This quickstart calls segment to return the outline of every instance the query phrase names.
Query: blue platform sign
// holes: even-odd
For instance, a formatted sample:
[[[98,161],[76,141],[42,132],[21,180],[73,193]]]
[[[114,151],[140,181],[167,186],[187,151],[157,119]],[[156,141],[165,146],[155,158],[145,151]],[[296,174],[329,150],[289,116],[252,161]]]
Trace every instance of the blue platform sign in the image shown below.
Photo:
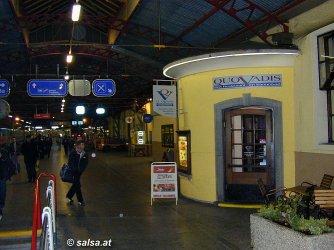
[[[29,80],[27,86],[27,91],[29,96],[34,97],[63,97],[67,95],[68,91],[68,85],[66,81],[61,79],[51,79],[47,80],[43,79],[37,79],[39,80],[33,79],[35,80]]]
[[[0,97],[7,97],[9,94],[10,90],[8,81],[3,79],[0,79]]]
[[[108,97],[113,96],[116,92],[116,87],[115,82],[111,79],[96,79],[93,83],[92,87],[92,91],[95,96],[100,97]]]
[[[143,118],[144,123],[148,123],[152,122],[153,118],[154,117],[150,114],[145,114],[144,113]]]

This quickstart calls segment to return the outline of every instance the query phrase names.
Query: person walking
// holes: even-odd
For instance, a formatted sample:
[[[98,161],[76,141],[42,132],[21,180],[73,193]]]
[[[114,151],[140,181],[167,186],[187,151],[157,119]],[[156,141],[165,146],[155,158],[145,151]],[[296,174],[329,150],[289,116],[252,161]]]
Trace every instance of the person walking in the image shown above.
[[[36,178],[36,168],[35,170],[37,160],[38,158],[38,149],[37,145],[34,140],[33,141],[31,137],[29,134],[26,138],[26,141],[22,144],[21,151],[24,157],[24,160],[26,167],[28,179],[28,182],[35,182]]]
[[[3,208],[4,210],[6,196],[7,182],[15,172],[15,167],[12,161],[10,160],[9,153],[6,149],[2,148],[0,152],[0,220],[2,219],[3,215]]]
[[[70,204],[73,203],[73,199],[74,194],[76,194],[79,206],[84,206],[85,204],[82,194],[81,189],[80,177],[86,168],[88,164],[88,156],[84,150],[85,144],[84,146],[84,142],[82,139],[78,139],[74,144],[74,148],[71,152],[69,156],[69,158],[68,165],[72,168],[74,177],[73,183],[66,196],[67,200]]]

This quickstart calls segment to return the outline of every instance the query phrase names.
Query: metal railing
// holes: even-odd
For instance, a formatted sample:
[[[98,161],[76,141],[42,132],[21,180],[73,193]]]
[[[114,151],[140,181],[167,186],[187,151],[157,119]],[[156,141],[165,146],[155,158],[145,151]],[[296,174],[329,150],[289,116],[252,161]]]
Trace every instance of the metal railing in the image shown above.
[[[52,212],[50,207],[44,207],[42,215],[42,233],[40,238],[40,242],[39,249],[42,250],[54,250],[54,244],[56,239],[54,239],[54,231],[55,229],[53,225],[54,224],[54,220],[52,218]]]
[[[56,242],[56,229],[55,218],[57,209],[56,204],[56,179],[55,175],[47,173],[40,173],[36,180],[35,184],[34,195],[34,205],[33,216],[32,233],[31,250],[37,250],[37,230],[42,229],[41,239],[40,244],[40,249],[46,249],[53,250]],[[50,178],[46,192],[47,202],[47,206],[43,210],[43,214],[41,214],[40,188],[40,179],[43,177]],[[43,221],[43,227],[41,226]]]

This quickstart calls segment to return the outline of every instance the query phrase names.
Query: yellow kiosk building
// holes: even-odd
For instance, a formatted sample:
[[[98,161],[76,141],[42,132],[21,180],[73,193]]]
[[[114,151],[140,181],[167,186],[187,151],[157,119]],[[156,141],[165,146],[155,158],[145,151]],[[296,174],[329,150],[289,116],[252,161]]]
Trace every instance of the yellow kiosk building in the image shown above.
[[[261,199],[257,184],[258,180],[262,179],[269,189],[282,186],[291,187],[306,181],[319,184],[324,174],[334,175],[334,116],[332,91],[333,87],[334,69],[334,24],[330,24],[314,30],[294,41],[295,47],[285,48],[228,51],[187,58],[169,64],[164,67],[164,75],[176,80],[178,106],[176,119],[156,117],[153,126],[153,146],[156,142],[155,135],[160,134],[161,128],[169,124],[173,126],[175,158],[178,164],[181,194],[192,199],[205,202],[256,202]],[[313,14],[311,12],[303,14],[303,19]],[[161,150],[155,154],[161,154]]]

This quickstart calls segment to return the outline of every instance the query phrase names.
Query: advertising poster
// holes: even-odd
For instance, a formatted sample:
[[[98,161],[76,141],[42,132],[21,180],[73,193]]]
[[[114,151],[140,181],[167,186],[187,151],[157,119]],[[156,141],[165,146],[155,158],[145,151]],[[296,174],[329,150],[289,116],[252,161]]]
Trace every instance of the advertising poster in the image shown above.
[[[161,115],[169,117],[176,118],[176,86],[164,85],[153,85],[153,111]]]
[[[177,185],[177,168],[175,162],[153,162],[151,165],[151,206],[152,204],[152,199],[159,198],[175,198],[177,203],[178,198]]]

